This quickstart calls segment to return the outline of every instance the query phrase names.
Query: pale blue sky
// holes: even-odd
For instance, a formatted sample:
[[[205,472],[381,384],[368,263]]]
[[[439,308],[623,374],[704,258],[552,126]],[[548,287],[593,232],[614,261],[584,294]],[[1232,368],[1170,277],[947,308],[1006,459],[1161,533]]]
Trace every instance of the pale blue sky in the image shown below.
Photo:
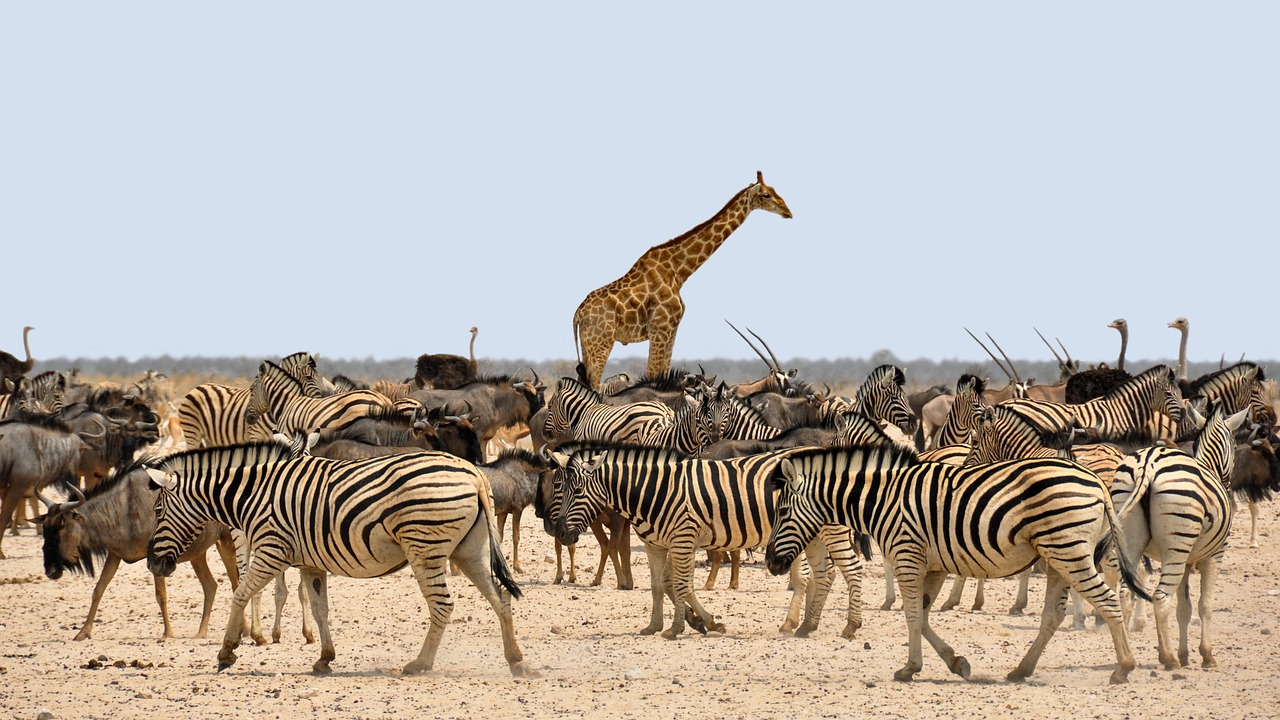
[[[7,3],[0,7],[0,224],[8,299],[0,305],[0,348],[19,353],[26,323],[36,356],[279,355],[304,348],[332,358],[395,358],[467,350],[468,327],[478,325],[481,357],[572,358],[571,314],[587,292],[622,275],[641,253],[707,219],[761,170],[796,217],[755,213],[685,285],[686,314],[674,348],[676,358],[751,357],[723,319],[759,331],[782,357],[867,357],[883,347],[904,359],[985,358],[962,328],[991,332],[1014,357],[1048,357],[1033,325],[1087,362],[1115,359],[1119,336],[1105,325],[1121,315],[1131,324],[1130,359],[1176,356],[1175,316],[1191,318],[1190,358],[1280,358],[1280,333],[1273,331],[1280,218],[1280,5],[1273,3],[405,3]],[[615,349],[615,357],[645,354],[640,345]]]

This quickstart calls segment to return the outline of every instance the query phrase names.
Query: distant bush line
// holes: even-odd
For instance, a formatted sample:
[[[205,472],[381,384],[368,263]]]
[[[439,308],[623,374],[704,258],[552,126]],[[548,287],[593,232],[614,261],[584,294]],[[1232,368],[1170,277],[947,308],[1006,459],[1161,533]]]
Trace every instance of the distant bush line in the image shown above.
[[[833,390],[844,391],[861,383],[873,368],[887,362],[903,369],[910,389],[941,385],[952,386],[961,374],[968,372],[988,377],[997,386],[1005,384],[1006,377],[993,363],[964,360],[901,360],[885,349],[865,358],[812,359],[796,358],[783,361],[783,367],[797,369],[799,379],[812,383],[829,385]],[[56,358],[38,361],[30,376],[49,370],[65,371],[77,367],[86,376],[140,377],[149,369],[173,376],[184,375],[222,377],[232,381],[255,377],[261,360],[278,358],[235,357],[173,357],[165,355],[131,360],[120,358]],[[387,360],[321,358],[319,362],[320,371],[327,376],[342,374],[356,380],[405,379],[413,375],[416,357]],[[559,376],[574,376],[575,360],[533,361],[525,359],[480,358],[478,362],[481,374],[492,375],[526,373],[531,366],[550,387]],[[763,376],[767,370],[760,360],[710,358],[706,359],[677,359],[672,366],[697,371],[700,364],[708,374],[731,383],[755,380]],[[1039,384],[1053,384],[1059,380],[1057,361],[1015,359],[1015,367],[1024,380],[1032,378]],[[644,374],[644,358],[628,358],[611,361],[605,375],[625,372],[634,380]],[[1191,378],[1219,369],[1218,362],[1191,362],[1187,371]],[[1176,365],[1176,360],[1129,360],[1126,364],[1131,371],[1144,369],[1158,363]],[[1265,367],[1270,362],[1254,360]]]

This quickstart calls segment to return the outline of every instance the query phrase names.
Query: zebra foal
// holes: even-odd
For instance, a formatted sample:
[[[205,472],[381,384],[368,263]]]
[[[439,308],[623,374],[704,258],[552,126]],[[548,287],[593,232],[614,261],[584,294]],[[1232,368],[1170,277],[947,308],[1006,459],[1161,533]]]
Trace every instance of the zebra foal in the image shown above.
[[[158,576],[171,575],[177,558],[209,519],[244,531],[254,555],[233,597],[230,617],[219,656],[219,671],[233,665],[240,640],[245,604],[290,565],[300,567],[303,580],[313,591],[312,608],[322,642],[321,658],[313,666],[314,673],[328,673],[335,654],[328,623],[327,572],[355,578],[380,577],[409,565],[430,610],[430,625],[418,657],[403,668],[406,675],[430,670],[454,606],[446,582],[449,559],[453,559],[491,605],[499,619],[505,655],[513,676],[531,676],[515,636],[509,598],[521,596],[498,545],[490,487],[485,476],[469,463],[443,453],[424,452],[354,461],[338,461],[308,456],[293,458],[291,447],[276,442],[181,452],[155,462],[148,472],[160,490],[157,505],[157,527],[148,548],[148,568]]]
[[[824,525],[837,524],[870,534],[878,543],[895,571],[902,594],[909,635],[909,663],[894,674],[896,680],[909,681],[922,669],[921,636],[928,640],[952,672],[968,679],[971,666],[930,628],[927,613],[947,574],[989,577],[1011,576],[1044,558],[1048,583],[1039,633],[1026,655],[1007,678],[1018,681],[1032,675],[1045,646],[1063,619],[1068,588],[1076,589],[1097,608],[1110,628],[1118,662],[1110,682],[1123,683],[1136,666],[1117,598],[1098,573],[1097,564],[1110,543],[1120,543],[1119,522],[1106,489],[1094,474],[1070,462],[1054,458],[1010,461],[970,469],[934,463],[919,463],[913,450],[897,448],[848,448],[799,451],[780,461],[775,479],[782,487],[765,561],[773,574],[785,573],[800,551],[813,540]],[[1133,592],[1141,594],[1128,559],[1122,556],[1120,571]]]

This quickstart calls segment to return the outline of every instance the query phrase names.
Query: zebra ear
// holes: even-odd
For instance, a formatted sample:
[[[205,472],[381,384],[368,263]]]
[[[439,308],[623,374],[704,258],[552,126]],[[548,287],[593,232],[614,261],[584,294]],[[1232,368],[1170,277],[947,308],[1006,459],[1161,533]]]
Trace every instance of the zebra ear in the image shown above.
[[[777,476],[777,484],[780,489],[785,488],[794,492],[798,489],[800,478],[792,461],[790,459],[782,461],[779,467],[779,476]]]
[[[152,468],[147,468],[146,471],[151,480],[151,485],[158,489],[163,489],[172,491],[176,485],[176,481],[172,475]]]
[[[1225,421],[1229,431],[1233,434],[1241,428],[1249,417],[1250,408],[1245,408],[1240,411],[1230,416]]]

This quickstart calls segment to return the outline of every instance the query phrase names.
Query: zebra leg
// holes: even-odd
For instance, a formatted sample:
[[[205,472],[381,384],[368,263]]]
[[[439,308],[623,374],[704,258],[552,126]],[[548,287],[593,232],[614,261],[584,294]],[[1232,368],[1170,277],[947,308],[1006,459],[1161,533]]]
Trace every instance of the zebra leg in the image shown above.
[[[1182,664],[1176,656],[1172,646],[1171,620],[1176,608],[1180,628],[1184,612],[1188,624],[1190,619],[1190,605],[1189,596],[1182,600],[1187,593],[1188,566],[1183,562],[1166,556],[1162,558],[1160,582],[1152,596],[1158,644],[1158,657],[1165,670],[1174,670]],[[1182,654],[1186,655],[1184,639]]]
[[[611,541],[612,553],[616,563],[615,571],[617,575],[617,590],[631,590],[634,586],[631,564],[630,531],[630,522],[616,513],[611,524],[612,537]]]
[[[985,604],[985,578],[978,578],[976,584],[975,599],[971,610],[975,612],[982,610]]]
[[[1028,568],[1018,575],[1019,585],[1015,601],[1008,614],[1017,616],[1022,615],[1028,603],[1028,593],[1030,577],[1032,572],[1032,568]]]
[[[1179,636],[1178,657],[1178,666],[1189,666],[1189,656],[1188,643],[1189,627],[1192,614],[1189,592],[1190,569],[1188,566],[1188,571],[1183,577],[1177,589],[1177,608],[1176,615],[1178,623]]]
[[[165,578],[158,575],[154,575],[153,580],[156,601],[160,608],[162,617],[164,630],[163,629],[162,640],[175,637],[170,621],[167,603],[167,591]]]
[[[268,642],[262,630],[261,617],[261,599],[260,594],[256,593],[252,596],[249,606],[249,613],[248,636],[252,638],[256,645],[264,645]],[[238,573],[242,578],[247,572],[250,561],[250,550],[247,537],[240,530],[232,530],[238,561]]]
[[[833,569],[838,570],[846,583],[849,594],[846,615],[846,625],[841,632],[841,637],[851,640],[862,626],[862,580],[864,573],[863,560],[856,547],[857,539],[851,531],[845,529],[840,532],[834,532],[830,538],[834,541],[826,544],[826,549],[830,556],[830,565],[826,573],[819,577],[819,589],[820,597],[815,598],[817,613],[821,613],[827,593],[831,585]],[[816,628],[816,617],[813,626]]]
[[[501,547],[491,539],[487,523],[482,515],[452,553],[462,571],[491,605],[499,622],[505,657],[513,677],[538,677],[539,673],[525,663],[522,650],[518,644],[511,607],[511,594],[495,584],[495,565],[503,562]],[[434,659],[436,647],[431,647],[430,662]],[[438,648],[439,636],[435,642]]]
[[[896,597],[894,582],[894,569],[889,559],[885,556],[884,560],[885,576],[885,595],[884,600],[880,608],[882,610],[889,610],[893,607]]]
[[[120,565],[121,558],[111,552],[108,556],[92,594],[91,603],[87,617],[74,639],[78,641],[88,639],[91,635],[99,605],[107,587]]]
[[[222,645],[218,655],[218,671],[223,670],[232,666],[237,659],[234,651],[239,645],[244,622],[244,611],[251,598],[260,593],[267,584],[286,569],[288,563],[277,558],[287,556],[285,552],[279,551],[267,553],[275,548],[258,548],[253,559],[241,577],[241,582],[233,595],[229,618]]]
[[[807,563],[802,562],[802,558],[798,556],[791,565],[789,572],[789,587],[792,593],[792,597],[786,617],[783,624],[779,629],[780,633],[793,633],[799,625],[801,611],[810,582],[810,577],[807,571],[808,567]]]
[[[742,559],[742,550],[735,550],[730,553],[731,574],[730,578],[729,589],[734,590],[739,589],[740,570]]]
[[[1258,533],[1258,527],[1259,503],[1255,501],[1250,501],[1248,503],[1251,520],[1250,541],[1249,548],[1259,548]]]
[[[1212,639],[1211,626],[1213,611],[1213,603],[1216,580],[1219,571],[1220,555],[1199,563],[1200,581],[1199,611],[1201,622],[1201,638],[1199,648],[1199,652],[1202,658],[1202,668],[1216,667],[1217,664],[1212,655]]]
[[[794,626],[795,636],[805,638],[818,627],[825,602],[833,581],[829,552],[822,542],[814,541],[805,548],[804,552],[809,570],[809,575],[806,579],[803,574],[804,566],[800,566],[800,578],[797,590],[793,591],[793,607],[798,599],[803,598],[804,608],[804,620],[798,626]]]
[[[288,591],[284,572],[275,578],[274,587],[274,618],[271,636],[273,643],[279,643],[282,635],[282,617],[284,606],[288,597]],[[299,581],[299,591],[300,595],[304,590],[306,583]]]
[[[708,576],[702,588],[705,592],[714,589],[719,570],[724,558],[723,551],[707,549],[706,552],[709,570]]]
[[[651,619],[649,625],[639,631],[641,635],[652,635],[663,629],[663,598],[666,591],[665,588],[664,575],[667,550],[646,543],[645,547],[651,576]]]
[[[935,633],[929,624],[928,617],[930,606],[938,593],[947,576],[945,572],[935,571],[925,574],[922,593],[920,623],[921,633],[947,665],[951,672],[967,680],[970,676],[970,665],[965,657],[957,655],[953,649]]]
[[[203,602],[201,619],[199,627],[194,637],[199,638],[207,637],[214,601],[217,589],[217,584],[209,566],[206,554],[202,553],[192,558],[191,565],[202,588]]]
[[[1053,569],[1074,589],[1088,601],[1110,630],[1117,657],[1117,666],[1109,678],[1111,684],[1125,683],[1133,669],[1137,667],[1131,647],[1117,595],[1103,580],[1091,558],[1087,556],[1074,561],[1056,558],[1047,558],[1046,571]],[[1065,594],[1059,601],[1054,626],[1062,621],[1065,608]],[[1074,566],[1075,573],[1070,572]]]
[[[312,644],[316,642],[316,638],[312,623],[313,608],[313,604],[310,591],[307,583],[300,581],[297,590],[298,599],[301,611],[302,629],[305,644]]]
[[[604,571],[607,564],[612,560],[616,571],[617,561],[612,546],[612,542],[608,532],[604,529],[602,520],[598,517],[590,523],[592,531],[600,547],[600,556],[596,572],[591,586],[601,586]]]
[[[948,597],[939,608],[939,611],[947,611],[953,609],[959,605],[967,579],[965,576],[959,575],[954,577],[950,593]]]
[[[421,557],[416,555],[408,561],[424,598],[427,602],[430,619],[430,624],[418,657],[403,667],[402,673],[406,675],[416,674],[432,670],[438,647],[453,610],[453,602],[445,579],[449,563],[446,557],[435,555],[428,555],[424,552]],[[328,628],[321,628],[322,643]]]
[[[674,640],[685,630],[685,615],[684,608],[687,604],[697,612],[700,608],[693,596],[691,584],[696,546],[677,545],[668,549],[664,576],[668,581],[674,610],[672,625],[661,634],[665,639]],[[705,624],[708,620],[704,609],[700,613]],[[709,624],[713,624],[715,619],[711,618]]]
[[[1085,615],[1082,596],[1072,588],[1069,593],[1072,609],[1072,621],[1071,630],[1086,630]]]
[[[895,672],[894,679],[900,681],[911,681],[922,668],[922,650],[921,645],[923,602],[923,582],[922,571],[923,559],[905,554],[894,557],[892,562],[896,578],[903,601],[903,607],[908,629],[908,641],[909,653],[907,665]],[[891,561],[886,555],[886,566]]]
[[[1065,609],[1069,586],[1065,577],[1053,567],[1046,567],[1047,581],[1045,599],[1038,635],[1018,666],[1007,675],[1009,681],[1021,681],[1033,674],[1040,656],[1065,616]]]
[[[321,656],[313,666],[313,674],[325,675],[331,672],[330,663],[336,656],[330,633],[327,588],[327,574],[323,569],[300,567],[300,584],[310,585],[312,598],[311,611],[318,627],[321,643]]]

